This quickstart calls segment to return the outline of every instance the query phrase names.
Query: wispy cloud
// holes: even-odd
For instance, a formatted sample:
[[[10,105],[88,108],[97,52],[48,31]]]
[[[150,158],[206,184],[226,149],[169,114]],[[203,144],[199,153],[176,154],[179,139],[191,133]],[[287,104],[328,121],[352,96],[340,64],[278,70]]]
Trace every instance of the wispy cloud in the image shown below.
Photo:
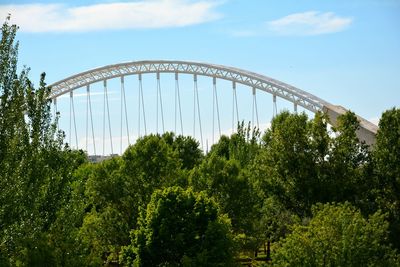
[[[0,5],[0,17],[5,18],[9,12],[12,16],[12,22],[20,26],[20,31],[31,32],[81,32],[99,30],[124,29],[144,29],[188,26],[208,22],[220,18],[222,15],[215,11],[218,2],[205,0],[199,1],[175,0],[140,0],[142,1],[106,3],[72,7],[65,4],[34,4],[12,5]]]
[[[344,30],[352,23],[353,19],[348,17],[342,17],[338,16],[332,12],[323,13],[315,11],[308,11],[310,12],[297,13],[286,16],[279,19],[267,22],[267,28],[272,32],[283,35],[316,35],[332,33],[342,31]]]
[[[262,24],[254,25],[250,28],[244,29],[238,29],[230,33],[236,37],[247,37],[269,35],[300,36],[308,36],[325,34],[343,31],[351,25],[353,19],[349,17],[341,17],[331,12],[326,12],[324,13],[316,11],[309,11],[307,12],[291,14],[275,20],[265,22]]]

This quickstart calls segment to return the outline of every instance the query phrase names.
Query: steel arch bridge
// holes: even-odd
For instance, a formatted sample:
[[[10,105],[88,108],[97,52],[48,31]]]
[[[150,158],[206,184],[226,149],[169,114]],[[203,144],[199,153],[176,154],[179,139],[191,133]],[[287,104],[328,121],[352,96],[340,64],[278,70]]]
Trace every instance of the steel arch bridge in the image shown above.
[[[147,60],[122,63],[96,68],[69,77],[52,84],[50,97],[54,102],[55,110],[57,110],[57,99],[65,95],[70,94],[70,137],[72,133],[72,119],[74,125],[76,137],[76,123],[73,98],[73,92],[80,88],[86,88],[87,99],[86,134],[86,147],[87,149],[89,126],[89,112],[90,110],[92,138],[95,143],[94,137],[90,90],[92,84],[102,82],[104,87],[104,105],[103,136],[105,136],[106,112],[109,108],[107,89],[107,81],[113,79],[120,78],[121,88],[121,135],[122,133],[122,119],[124,111],[128,137],[129,141],[128,121],[124,83],[126,76],[137,75],[139,83],[139,96],[138,100],[139,114],[139,129],[141,124],[140,119],[143,118],[144,128],[146,128],[142,83],[142,75],[150,73],[156,74],[157,80],[157,132],[158,128],[159,106],[161,106],[162,125],[164,129],[163,103],[161,96],[160,73],[171,73],[175,75],[175,102],[179,96],[179,74],[193,75],[194,89],[194,126],[196,126],[196,111],[199,118],[199,125],[201,130],[200,108],[197,85],[197,76],[207,76],[213,78],[213,129],[214,131],[215,110],[218,115],[218,127],[220,123],[218,104],[218,98],[216,86],[216,80],[224,80],[232,82],[233,95],[232,110],[233,122],[235,114],[234,109],[236,100],[236,118],[239,122],[237,104],[236,85],[240,84],[250,88],[253,96],[253,122],[255,113],[258,121],[256,94],[257,90],[271,94],[273,100],[274,110],[276,110],[276,98],[281,98],[292,103],[295,113],[299,106],[313,113],[320,111],[327,112],[331,125],[335,126],[337,117],[346,112],[345,108],[330,103],[314,95],[293,86],[266,76],[245,70],[221,65],[187,61],[165,60]],[[358,116],[361,126],[357,133],[360,139],[370,145],[374,144],[377,126]],[[110,141],[112,139],[109,110],[108,113],[108,120]],[[179,99],[179,110],[181,114],[181,104]],[[175,114],[177,111],[177,103],[175,103]],[[182,128],[182,113],[180,116]]]

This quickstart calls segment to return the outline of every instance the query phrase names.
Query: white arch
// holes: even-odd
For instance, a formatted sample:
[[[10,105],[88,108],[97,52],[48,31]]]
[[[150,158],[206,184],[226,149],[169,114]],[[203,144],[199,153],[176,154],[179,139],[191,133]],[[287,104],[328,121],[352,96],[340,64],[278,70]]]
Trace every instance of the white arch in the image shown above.
[[[330,119],[331,125],[336,125],[336,117],[346,112],[346,109],[340,106],[336,106],[311,94],[293,86],[260,74],[232,67],[220,65],[196,62],[169,60],[146,60],[144,61],[137,61],[115,64],[97,68],[74,75],[52,84],[50,98],[54,99],[61,95],[65,94],[79,88],[101,81],[129,75],[148,73],[178,73],[193,74],[227,80],[246,85],[251,88],[255,88],[283,98],[312,112],[323,111],[327,113]],[[358,132],[359,138],[369,144],[374,144],[377,130],[377,126],[358,116],[360,122],[361,128]]]

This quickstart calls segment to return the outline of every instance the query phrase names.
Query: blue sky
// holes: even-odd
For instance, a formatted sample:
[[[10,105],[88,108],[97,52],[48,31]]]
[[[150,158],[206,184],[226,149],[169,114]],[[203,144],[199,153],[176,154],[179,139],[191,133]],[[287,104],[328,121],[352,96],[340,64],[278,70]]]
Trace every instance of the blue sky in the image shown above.
[[[96,1],[12,1],[2,0],[0,6],[0,16],[5,17],[7,13],[12,13],[13,21],[21,26],[17,37],[20,41],[19,64],[30,66],[32,79],[36,81],[42,71],[47,72],[47,82],[51,83],[82,71],[105,65],[134,60],[155,59],[168,59],[200,61],[232,66],[263,74],[298,87],[327,101],[351,109],[364,118],[376,121],[384,110],[400,105],[400,0],[354,0],[350,1],[290,0],[273,1],[269,0],[214,0]]]

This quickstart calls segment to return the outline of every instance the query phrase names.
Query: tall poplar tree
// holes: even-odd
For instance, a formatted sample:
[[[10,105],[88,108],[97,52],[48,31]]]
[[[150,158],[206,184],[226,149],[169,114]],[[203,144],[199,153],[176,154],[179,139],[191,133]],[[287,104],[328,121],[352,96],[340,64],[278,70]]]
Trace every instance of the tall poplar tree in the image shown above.
[[[15,265],[20,264],[45,266],[52,263],[50,247],[46,241],[46,232],[55,219],[57,211],[67,198],[68,189],[66,185],[69,181],[73,169],[85,160],[82,153],[73,153],[68,149],[63,149],[63,132],[57,132],[56,125],[52,119],[51,112],[50,87],[46,86],[44,72],[40,78],[39,87],[36,89],[28,77],[29,69],[24,67],[20,73],[17,72],[18,54],[18,43],[15,39],[18,27],[10,24],[9,16],[2,26],[0,49],[0,255],[5,259],[0,265],[10,264]]]

